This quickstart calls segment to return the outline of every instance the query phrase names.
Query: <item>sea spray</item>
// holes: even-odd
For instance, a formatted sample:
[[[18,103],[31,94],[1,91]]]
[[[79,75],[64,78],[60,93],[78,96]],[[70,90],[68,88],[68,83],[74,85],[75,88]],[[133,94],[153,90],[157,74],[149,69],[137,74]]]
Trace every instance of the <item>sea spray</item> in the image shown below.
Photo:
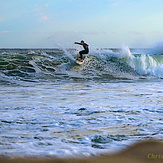
[[[152,55],[163,55],[163,41],[160,41],[156,43],[155,44],[151,50],[149,54]]]
[[[160,77],[158,78],[163,77],[162,69],[163,61],[163,56],[161,55],[153,55],[143,54],[145,53],[139,54],[131,53],[130,49],[127,47],[123,47],[122,49],[121,56],[124,61],[125,62],[139,74],[142,75],[146,75]]]
[[[66,48],[62,45],[57,43],[57,46],[61,48],[60,49],[64,52],[65,56],[67,56],[70,60],[75,61],[76,60],[72,55],[69,51],[68,53],[68,49],[67,51]]]

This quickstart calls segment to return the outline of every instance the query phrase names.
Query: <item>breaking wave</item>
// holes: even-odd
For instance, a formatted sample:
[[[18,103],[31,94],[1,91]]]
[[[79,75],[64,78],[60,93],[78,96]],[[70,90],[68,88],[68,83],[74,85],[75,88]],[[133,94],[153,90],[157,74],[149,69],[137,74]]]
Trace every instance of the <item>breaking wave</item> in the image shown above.
[[[152,77],[157,78],[163,78],[163,55],[157,54],[148,53],[138,50],[131,50],[127,47],[120,49],[91,49],[90,54],[86,56],[85,61],[83,65],[77,65],[75,61],[77,51],[74,49],[67,49],[69,50],[61,49],[36,49],[32,50],[18,49],[6,49],[0,51],[0,71],[1,81],[10,81],[14,80],[27,81],[33,82],[34,81],[47,81],[51,80],[55,81],[62,80],[73,80],[106,79],[112,80],[115,79],[136,79]]]

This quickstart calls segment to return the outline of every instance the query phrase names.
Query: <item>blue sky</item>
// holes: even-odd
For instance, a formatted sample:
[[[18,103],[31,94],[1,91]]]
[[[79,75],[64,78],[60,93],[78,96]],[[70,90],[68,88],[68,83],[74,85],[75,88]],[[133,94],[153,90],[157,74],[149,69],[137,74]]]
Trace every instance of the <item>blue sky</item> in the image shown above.
[[[56,47],[59,45],[66,47],[74,47],[73,41],[85,40],[90,45],[97,47],[120,47],[124,45],[131,47],[150,47],[163,38],[163,0],[0,0],[0,48],[49,48]]]

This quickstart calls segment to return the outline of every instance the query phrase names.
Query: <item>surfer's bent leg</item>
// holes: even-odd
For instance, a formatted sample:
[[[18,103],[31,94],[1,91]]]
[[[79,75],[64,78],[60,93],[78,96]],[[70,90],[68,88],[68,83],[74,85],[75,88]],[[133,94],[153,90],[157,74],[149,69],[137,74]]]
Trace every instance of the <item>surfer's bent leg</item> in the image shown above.
[[[87,50],[83,50],[79,52],[81,60],[82,58],[83,60],[83,54],[88,54],[88,51]]]
[[[79,52],[80,56],[80,59],[83,59],[83,55],[81,54],[85,54],[82,52],[85,50]]]

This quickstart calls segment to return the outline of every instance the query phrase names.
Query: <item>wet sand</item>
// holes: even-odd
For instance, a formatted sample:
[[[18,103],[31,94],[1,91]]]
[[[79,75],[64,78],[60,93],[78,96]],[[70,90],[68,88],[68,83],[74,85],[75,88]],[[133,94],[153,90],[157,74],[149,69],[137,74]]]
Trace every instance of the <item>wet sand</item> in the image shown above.
[[[159,141],[143,141],[145,142],[140,142],[133,145],[125,150],[122,151],[118,153],[113,154],[100,157],[93,158],[89,159],[40,159],[20,158],[0,158],[0,163],[156,163],[163,162],[163,142]]]

